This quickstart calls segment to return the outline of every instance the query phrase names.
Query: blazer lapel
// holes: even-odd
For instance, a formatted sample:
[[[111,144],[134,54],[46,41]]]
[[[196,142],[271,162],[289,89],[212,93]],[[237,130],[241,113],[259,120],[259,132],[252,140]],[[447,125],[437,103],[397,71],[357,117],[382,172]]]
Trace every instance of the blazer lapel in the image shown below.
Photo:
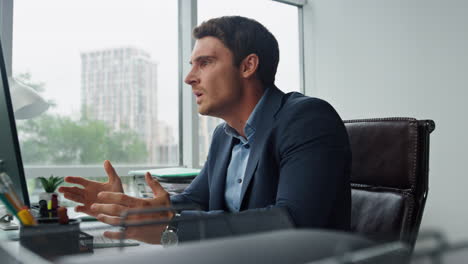
[[[212,171],[212,177],[210,189],[210,210],[224,210],[225,206],[225,200],[224,196],[225,190],[225,186],[227,174],[227,168],[229,164],[231,157],[232,148],[234,143],[234,138],[230,137],[226,135],[226,142],[220,146],[221,150],[218,152],[216,157],[213,157],[214,161],[214,167]]]
[[[242,205],[246,192],[254,174],[257,167],[261,152],[264,147],[266,139],[266,134],[270,129],[273,123],[276,112],[279,110],[284,93],[274,86],[269,88],[265,93],[266,98],[263,106],[257,114],[259,115],[258,122],[255,126],[255,132],[254,136],[250,139],[251,151],[247,165],[244,177],[244,181],[241,189],[240,204]]]

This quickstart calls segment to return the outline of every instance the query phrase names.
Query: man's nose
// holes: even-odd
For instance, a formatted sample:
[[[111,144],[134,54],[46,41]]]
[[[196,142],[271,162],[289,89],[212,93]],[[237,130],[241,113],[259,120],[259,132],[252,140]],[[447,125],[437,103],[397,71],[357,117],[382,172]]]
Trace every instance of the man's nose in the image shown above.
[[[187,75],[184,81],[187,84],[192,86],[197,83],[198,83],[198,79],[194,73],[193,74],[193,70],[191,70]]]

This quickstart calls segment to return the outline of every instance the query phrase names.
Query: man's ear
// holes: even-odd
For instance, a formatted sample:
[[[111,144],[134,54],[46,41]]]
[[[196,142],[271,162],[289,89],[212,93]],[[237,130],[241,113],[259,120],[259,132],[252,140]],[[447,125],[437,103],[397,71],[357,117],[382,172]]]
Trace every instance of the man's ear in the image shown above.
[[[258,69],[259,65],[259,59],[257,55],[253,53],[254,54],[249,54],[249,55],[245,57],[241,63],[240,68],[242,77],[246,78],[250,78],[254,76]]]

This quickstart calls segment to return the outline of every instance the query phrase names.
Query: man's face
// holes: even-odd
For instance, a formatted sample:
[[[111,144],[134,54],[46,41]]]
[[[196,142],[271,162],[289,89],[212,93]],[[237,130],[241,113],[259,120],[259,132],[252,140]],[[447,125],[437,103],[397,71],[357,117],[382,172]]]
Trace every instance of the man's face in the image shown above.
[[[192,91],[196,97],[196,101],[198,105],[198,112],[203,115],[208,115],[222,118],[239,107],[242,93],[241,84],[241,77],[239,69],[233,65],[233,54],[219,39],[212,37],[204,37],[197,40],[194,47],[191,58],[192,69],[186,77],[185,82],[192,86]]]

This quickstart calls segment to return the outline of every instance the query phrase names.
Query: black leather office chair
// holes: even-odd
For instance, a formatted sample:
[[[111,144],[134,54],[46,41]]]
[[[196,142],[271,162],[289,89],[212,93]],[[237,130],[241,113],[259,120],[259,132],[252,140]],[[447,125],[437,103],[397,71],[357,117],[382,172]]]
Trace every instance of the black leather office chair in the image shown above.
[[[344,121],[348,132],[352,153],[352,169],[351,176],[352,196],[351,227],[352,231],[378,241],[386,241],[399,240],[414,246],[421,221],[428,191],[429,135],[435,128],[435,123],[431,120],[418,120],[411,118],[380,118]]]

